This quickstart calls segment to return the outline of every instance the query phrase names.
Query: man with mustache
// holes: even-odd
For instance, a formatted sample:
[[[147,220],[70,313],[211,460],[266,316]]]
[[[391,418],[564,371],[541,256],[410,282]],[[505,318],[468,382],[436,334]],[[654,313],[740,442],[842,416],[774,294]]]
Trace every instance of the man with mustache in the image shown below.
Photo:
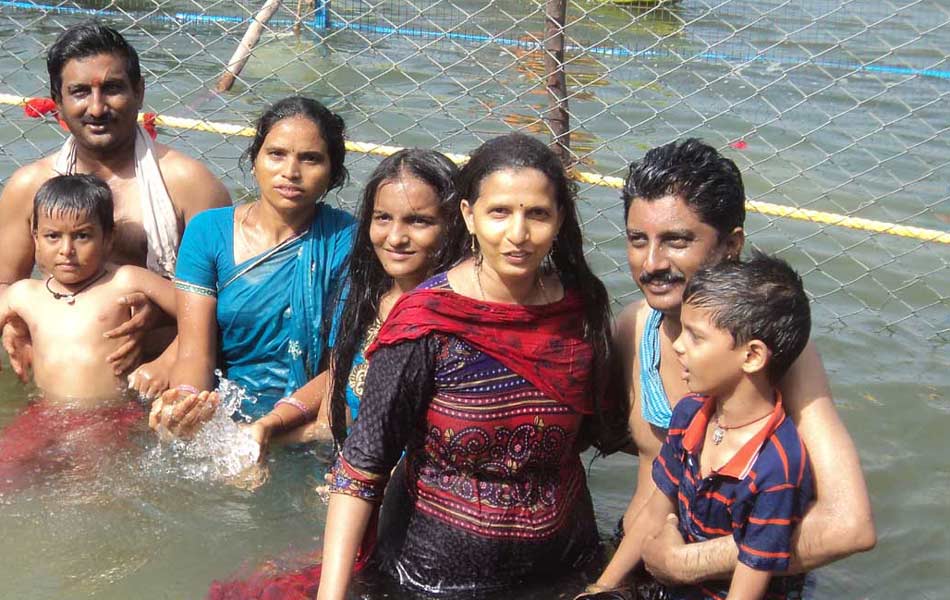
[[[679,318],[685,284],[702,266],[739,258],[744,240],[745,197],[741,174],[734,163],[697,139],[687,139],[650,150],[641,161],[631,163],[623,192],[628,259],[633,276],[645,299],[627,307],[618,318],[614,341],[622,363],[630,410],[629,427],[639,455],[638,486],[624,518],[624,530],[640,526],[635,519],[656,488],[651,475],[652,465],[666,435],[673,403],[689,393],[672,345],[682,330]],[[818,498],[801,523],[793,539],[792,571],[808,571],[848,555],[872,548],[877,543],[869,501],[855,446],[834,408],[825,371],[813,343],[809,344],[779,383],[788,416],[792,417],[812,459]],[[688,584],[710,579],[730,579],[739,554],[732,536],[686,545],[676,529],[676,518],[671,515],[660,533],[646,542],[643,552],[645,566],[659,581]]]
[[[9,178],[0,198],[0,294],[15,281],[29,277],[34,265],[34,249],[30,221],[34,194],[44,182],[60,174],[93,174],[106,182],[113,192],[115,222],[111,262],[146,267],[168,278],[173,277],[178,245],[186,223],[201,210],[231,204],[227,190],[201,163],[149,138],[136,120],[143,103],[144,85],[136,50],[115,30],[91,21],[71,27],[61,33],[48,51],[47,60],[51,94],[59,115],[71,134],[61,150],[19,169]],[[135,317],[107,334],[111,337],[130,337],[110,358],[114,371],[122,374],[139,362],[142,332],[154,326],[158,313],[140,293],[117,299],[132,306]],[[31,350],[28,335],[21,323],[19,329],[14,323],[4,328],[3,339],[15,371],[24,382],[27,378]]]

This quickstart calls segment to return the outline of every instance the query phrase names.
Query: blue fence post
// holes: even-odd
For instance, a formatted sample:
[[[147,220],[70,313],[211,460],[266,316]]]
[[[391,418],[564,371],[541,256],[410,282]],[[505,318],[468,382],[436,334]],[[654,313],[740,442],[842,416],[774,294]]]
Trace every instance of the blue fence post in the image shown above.
[[[316,3],[313,22],[314,29],[325,29],[331,27],[330,8],[330,0],[316,0]]]

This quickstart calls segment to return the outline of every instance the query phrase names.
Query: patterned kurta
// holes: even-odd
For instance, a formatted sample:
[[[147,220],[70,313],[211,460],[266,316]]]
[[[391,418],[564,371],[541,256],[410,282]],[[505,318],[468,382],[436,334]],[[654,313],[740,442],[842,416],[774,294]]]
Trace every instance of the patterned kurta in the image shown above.
[[[334,470],[333,491],[379,502],[389,474],[405,448],[406,458],[387,489],[381,519],[378,555],[382,569],[410,587],[454,597],[466,592],[486,593],[543,575],[562,574],[588,560],[599,546],[591,502],[576,444],[584,415],[541,392],[538,388],[499,362],[452,335],[434,333],[417,340],[382,347],[373,354],[358,419]]]

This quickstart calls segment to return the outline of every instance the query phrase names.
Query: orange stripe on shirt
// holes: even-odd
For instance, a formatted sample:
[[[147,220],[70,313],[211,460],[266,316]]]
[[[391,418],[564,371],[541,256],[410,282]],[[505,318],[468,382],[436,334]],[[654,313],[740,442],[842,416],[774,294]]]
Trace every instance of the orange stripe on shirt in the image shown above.
[[[701,530],[705,533],[709,534],[713,534],[721,536],[732,535],[733,531],[731,530],[721,529],[707,526],[698,520],[693,513],[689,513],[692,521]]]
[[[782,444],[777,435],[773,435],[771,439],[776,449],[777,450],[783,466],[785,478],[786,481],[789,481],[789,469],[788,458],[785,450]]]
[[[664,458],[662,454],[657,456],[657,459],[667,476],[674,484],[674,485],[679,486],[680,482],[679,478],[674,477],[667,466]]]
[[[740,549],[750,554],[766,558],[790,558],[790,552],[766,552],[755,549],[743,544],[740,544]]]
[[[763,519],[751,516],[747,519],[749,523],[760,525],[791,525],[793,520],[789,519]]]
[[[734,502],[735,498],[728,498],[717,492],[711,491],[705,491],[700,493],[704,497],[711,498],[716,500],[727,506],[731,506]]]
[[[767,493],[779,491],[787,489],[792,489],[796,488],[795,484],[789,483],[784,483],[762,490],[762,493]]]

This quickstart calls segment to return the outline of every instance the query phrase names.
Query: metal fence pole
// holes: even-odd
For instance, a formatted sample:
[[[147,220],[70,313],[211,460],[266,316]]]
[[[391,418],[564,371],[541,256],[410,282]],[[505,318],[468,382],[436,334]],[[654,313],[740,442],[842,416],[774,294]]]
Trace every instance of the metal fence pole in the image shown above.
[[[564,64],[564,28],[566,17],[566,0],[546,0],[544,43],[544,61],[548,99],[548,108],[544,116],[552,135],[552,147],[565,165],[571,163],[570,140],[570,125]]]

